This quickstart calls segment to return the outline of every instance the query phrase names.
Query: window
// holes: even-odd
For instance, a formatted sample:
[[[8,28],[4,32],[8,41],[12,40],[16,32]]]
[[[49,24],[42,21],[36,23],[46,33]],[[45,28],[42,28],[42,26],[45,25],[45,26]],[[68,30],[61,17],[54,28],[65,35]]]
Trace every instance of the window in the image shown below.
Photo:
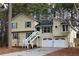
[[[12,29],[16,29],[17,27],[17,23],[12,23]]]
[[[13,39],[18,39],[18,33],[16,32],[14,33],[13,34]]]
[[[79,33],[76,34],[77,38],[79,38]]]
[[[26,32],[26,39],[33,33],[31,32]]]
[[[25,29],[27,27],[31,27],[31,22],[25,22]]]
[[[62,31],[66,32],[67,30],[68,32],[68,25],[62,25]]]
[[[57,38],[54,40],[65,40],[65,38]]]
[[[46,40],[46,38],[42,39],[45,40]]]
[[[42,33],[47,33],[52,32],[52,27],[51,26],[47,27],[49,26],[45,27],[42,27]]]
[[[37,27],[37,31],[40,31],[40,27]]]
[[[61,38],[61,40],[65,40],[65,38]]]
[[[52,38],[48,38],[48,40],[52,40]]]
[[[54,39],[57,40],[59,40],[59,38]]]
[[[52,40],[52,38],[45,38],[42,40]]]

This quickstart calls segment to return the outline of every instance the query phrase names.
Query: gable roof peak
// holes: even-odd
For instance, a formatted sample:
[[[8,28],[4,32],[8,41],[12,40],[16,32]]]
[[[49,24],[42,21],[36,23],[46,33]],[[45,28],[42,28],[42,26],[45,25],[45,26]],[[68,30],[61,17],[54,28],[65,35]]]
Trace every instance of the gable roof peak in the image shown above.
[[[30,15],[29,16],[23,13],[20,13],[18,14],[12,18],[12,20],[16,18],[17,17],[21,16],[21,15],[34,20],[37,20],[35,19]]]

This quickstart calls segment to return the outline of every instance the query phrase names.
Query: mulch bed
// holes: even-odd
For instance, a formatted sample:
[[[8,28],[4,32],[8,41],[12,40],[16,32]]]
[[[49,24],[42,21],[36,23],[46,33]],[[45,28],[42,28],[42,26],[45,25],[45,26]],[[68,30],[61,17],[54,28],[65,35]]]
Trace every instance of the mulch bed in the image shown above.
[[[21,51],[30,50],[26,48],[0,48],[0,55],[3,54],[14,52],[19,51]]]
[[[79,48],[65,48],[54,52],[52,52],[44,56],[79,56]]]

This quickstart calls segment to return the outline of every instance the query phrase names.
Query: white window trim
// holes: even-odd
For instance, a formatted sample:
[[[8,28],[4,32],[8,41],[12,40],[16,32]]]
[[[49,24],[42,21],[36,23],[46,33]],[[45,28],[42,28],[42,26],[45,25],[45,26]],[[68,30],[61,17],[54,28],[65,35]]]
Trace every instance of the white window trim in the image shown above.
[[[17,23],[11,23],[12,27],[12,29],[16,29],[17,27]]]
[[[30,27],[27,27],[27,22],[33,23],[31,21],[27,21],[26,23],[25,21],[25,28],[31,28],[32,25],[30,23]]]
[[[62,32],[68,32],[69,30],[69,25],[68,27],[68,31],[66,31],[66,26],[65,27],[65,31],[63,31],[63,30],[62,26],[65,25],[66,25],[68,24],[62,24],[61,26],[61,30]]]
[[[48,33],[52,33],[52,27],[48,27],[50,28],[50,31],[46,26],[46,32],[44,32],[44,26],[42,29],[42,33]],[[49,32],[47,31],[49,30]]]

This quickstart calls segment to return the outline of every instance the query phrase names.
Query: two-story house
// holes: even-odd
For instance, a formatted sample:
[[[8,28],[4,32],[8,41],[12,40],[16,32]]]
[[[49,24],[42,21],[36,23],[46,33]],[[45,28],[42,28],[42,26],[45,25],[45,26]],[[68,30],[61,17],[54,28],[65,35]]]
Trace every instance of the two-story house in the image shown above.
[[[35,26],[37,23],[37,22],[33,20],[30,16],[27,16],[23,14],[19,14],[13,18],[11,24],[12,22],[12,46],[22,46],[23,40],[27,38],[28,36],[32,34],[32,32],[36,31],[35,30]]]
[[[38,22],[34,19],[31,17],[29,17],[23,14],[20,14],[16,16],[12,19],[12,46],[23,46],[26,41],[31,44],[34,45],[36,45],[38,47],[74,47],[75,46],[74,43],[74,38],[76,38],[76,33],[71,27],[67,25],[64,21],[62,22],[58,20],[50,19],[52,20],[40,20],[40,22]]]

